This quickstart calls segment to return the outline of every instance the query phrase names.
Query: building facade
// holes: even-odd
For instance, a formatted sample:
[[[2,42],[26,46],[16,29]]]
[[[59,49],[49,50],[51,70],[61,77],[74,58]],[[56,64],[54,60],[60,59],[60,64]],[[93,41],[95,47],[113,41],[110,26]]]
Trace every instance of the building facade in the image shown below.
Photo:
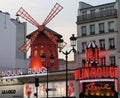
[[[120,23],[120,14],[119,9],[120,11],[120,1],[118,0],[116,0],[118,4],[118,12],[117,10],[118,14],[118,29],[119,35],[117,36],[119,40],[119,38],[120,36],[120,27],[119,29]],[[118,97],[120,98],[120,85],[118,85],[118,90],[119,88],[118,93]],[[118,66],[119,71],[120,70],[120,66]],[[119,84],[120,82],[120,76],[119,78]],[[119,46],[118,51],[120,48]],[[119,43],[119,42],[118,40],[118,45]],[[120,63],[120,58],[119,61]],[[120,57],[120,56],[119,55],[119,57]]]
[[[78,39],[78,50],[81,54],[81,62],[83,62],[85,57],[85,51],[87,44],[91,41],[95,41],[96,45],[97,44],[101,51],[100,52],[100,65],[105,65],[109,66],[110,65],[116,66],[118,65],[117,61],[118,63],[117,47],[118,49],[117,40],[118,42],[117,37],[118,33],[117,24],[117,11],[116,4],[115,2],[107,4],[96,6],[89,5],[89,7],[83,8],[81,8],[83,4],[86,4],[82,2],[80,2],[79,5],[80,6],[78,10],[77,24],[77,28],[78,32],[77,31]],[[86,5],[88,5],[87,3]]]
[[[26,32],[27,32],[26,28],[26,24],[25,22],[21,23],[18,19],[12,19],[10,18],[10,14],[6,12],[2,12],[1,10],[0,15],[0,34],[1,32],[0,41],[0,46],[1,44],[0,53],[0,64],[1,70],[3,70],[7,68],[9,69],[16,68],[23,68],[28,65],[26,61],[26,58],[19,49],[20,45],[22,45],[26,39]]]
[[[84,69],[85,68],[90,68],[91,70],[91,67],[94,69],[94,68],[103,67],[114,67],[118,68],[119,66],[119,49],[120,51],[119,44],[119,34],[118,27],[119,29],[118,20],[118,8],[119,4],[117,0],[116,2],[109,3],[95,6],[93,6],[89,4],[83,2],[79,2],[79,6],[77,20],[77,48],[79,52],[80,58],[80,62],[79,62],[81,66],[80,67]],[[95,67],[85,65],[89,65],[86,57],[88,57],[86,49],[88,49],[88,46],[90,42],[94,42],[98,47],[100,51],[99,52],[99,56],[98,65],[97,63]],[[99,81],[95,80],[96,79],[95,77],[89,82],[88,82],[89,80],[86,83],[86,79],[82,80],[80,78],[80,81],[82,84],[83,89],[81,90],[85,91],[86,88],[91,85],[92,85],[93,89],[94,89],[95,85],[96,87],[102,85],[102,86],[106,84],[103,84],[112,81],[110,80],[101,80],[101,82],[100,83],[100,79],[103,79],[103,77],[100,78]],[[107,95],[107,90],[104,90],[105,93],[106,91],[106,95],[104,94],[99,90],[98,89],[94,90],[92,90],[91,88],[91,94],[90,92],[86,92],[88,93],[82,95],[82,98],[86,97],[87,98],[91,98],[98,97],[102,98],[103,97],[107,98],[108,97],[112,98],[116,98],[119,96],[117,95]],[[113,86],[116,87],[112,90],[117,90],[114,92],[118,93],[118,78],[112,78],[114,79]],[[90,62],[94,62],[93,59],[94,56],[89,59],[91,59]],[[90,83],[93,82],[94,82],[93,86],[92,84]],[[92,78],[88,77],[88,79],[90,79]],[[118,70],[116,70],[117,72],[118,75]],[[91,54],[90,54],[91,56],[93,55]],[[117,80],[117,84],[116,82]],[[97,73],[96,74],[97,76]]]

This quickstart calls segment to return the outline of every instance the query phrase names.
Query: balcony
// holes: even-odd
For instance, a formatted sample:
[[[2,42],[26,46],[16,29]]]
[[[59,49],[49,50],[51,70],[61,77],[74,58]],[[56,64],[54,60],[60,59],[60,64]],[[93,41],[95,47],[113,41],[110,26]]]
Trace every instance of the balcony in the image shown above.
[[[117,16],[117,10],[115,9],[111,9],[109,10],[105,10],[100,12],[96,12],[91,14],[81,15],[82,16],[77,16],[77,22],[75,23],[80,24],[81,24],[89,22],[92,22],[100,20],[108,19],[112,18],[116,18]]]

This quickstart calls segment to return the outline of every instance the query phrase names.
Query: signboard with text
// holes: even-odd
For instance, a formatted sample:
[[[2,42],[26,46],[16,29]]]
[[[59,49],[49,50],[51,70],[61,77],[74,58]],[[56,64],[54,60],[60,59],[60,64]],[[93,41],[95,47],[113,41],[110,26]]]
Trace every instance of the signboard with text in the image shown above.
[[[106,78],[114,79],[118,78],[118,68],[115,66],[103,66],[105,67],[101,66],[96,66],[98,67],[88,67],[77,69],[75,72],[75,79],[78,80],[94,79],[99,79],[104,78],[108,79]]]
[[[20,69],[16,70],[10,70],[2,71],[1,74],[2,77],[10,77],[19,76],[19,77],[23,75],[28,75],[41,74],[41,75],[47,72],[47,69],[44,67],[40,67],[42,68],[34,68],[32,69],[30,68],[26,70],[25,71]]]
[[[0,86],[0,98],[23,98],[23,86],[21,85],[15,85],[11,86]]]
[[[117,93],[114,89],[114,82],[90,82],[86,83],[83,83],[83,90],[81,94],[81,97],[83,92],[84,96],[98,96],[101,97],[99,96],[103,97],[101,96],[108,97],[113,97],[117,96]]]

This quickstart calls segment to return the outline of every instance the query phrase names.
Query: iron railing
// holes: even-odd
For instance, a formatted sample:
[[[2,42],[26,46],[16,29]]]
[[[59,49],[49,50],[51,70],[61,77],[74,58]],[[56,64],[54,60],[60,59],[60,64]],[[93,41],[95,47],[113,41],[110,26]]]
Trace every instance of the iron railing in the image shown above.
[[[106,10],[98,12],[88,14],[79,16],[77,16],[77,24],[80,24],[88,22],[100,20],[104,19],[109,18],[117,17],[117,9],[108,9],[110,10]]]

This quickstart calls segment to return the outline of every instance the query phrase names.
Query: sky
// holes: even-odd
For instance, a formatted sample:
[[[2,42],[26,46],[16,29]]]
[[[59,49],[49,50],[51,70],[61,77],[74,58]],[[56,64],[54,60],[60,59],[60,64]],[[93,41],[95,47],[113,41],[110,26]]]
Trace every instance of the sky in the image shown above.
[[[103,4],[117,1],[115,0],[0,0],[0,10],[3,12],[7,12],[9,13],[11,18],[16,18],[16,12],[20,9],[18,8],[22,7],[36,20],[39,24],[43,24],[42,23],[45,19],[49,13],[51,9],[52,9],[56,2],[60,4],[64,8],[56,16],[47,26],[48,27],[53,30],[62,35],[65,42],[67,42],[67,44],[63,51],[69,51],[70,47],[70,45],[69,38],[70,38],[72,34],[77,34],[77,24],[76,26],[77,17],[78,13],[77,13],[79,6],[79,2],[84,2],[94,6]],[[36,27],[27,22],[27,35],[28,34],[37,29]],[[73,60],[73,56],[71,52],[70,58],[67,60]],[[64,59],[65,57],[61,54],[59,54],[59,57]],[[26,22],[26,21],[21,18],[19,18],[21,22]]]

